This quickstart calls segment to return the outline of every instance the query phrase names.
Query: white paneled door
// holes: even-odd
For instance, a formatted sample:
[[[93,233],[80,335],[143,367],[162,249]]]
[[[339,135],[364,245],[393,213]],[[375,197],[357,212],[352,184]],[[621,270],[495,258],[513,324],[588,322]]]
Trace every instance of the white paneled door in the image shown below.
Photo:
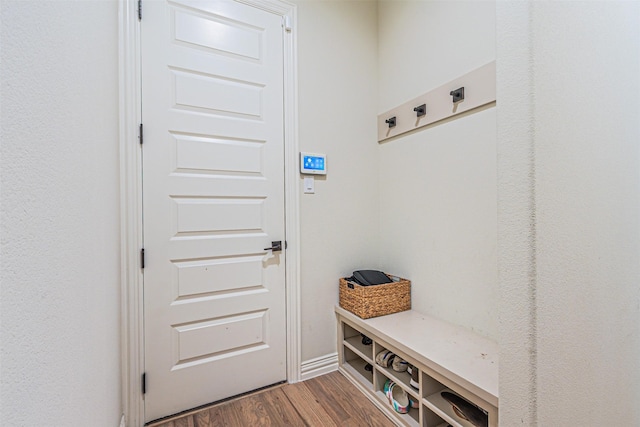
[[[145,264],[144,269],[144,316],[146,391],[144,408],[146,422],[287,379],[286,375],[283,94],[283,40],[281,16],[230,0],[156,0],[144,2],[141,26],[142,53],[143,191]],[[270,250],[273,241],[282,241],[282,251]]]

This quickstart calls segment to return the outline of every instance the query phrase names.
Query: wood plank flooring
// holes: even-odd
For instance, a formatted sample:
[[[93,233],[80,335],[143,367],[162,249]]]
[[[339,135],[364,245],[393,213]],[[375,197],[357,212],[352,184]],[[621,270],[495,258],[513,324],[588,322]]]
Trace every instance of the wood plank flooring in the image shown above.
[[[380,427],[390,427],[395,425],[351,383],[337,371],[302,382],[274,387],[243,397],[206,408],[175,418],[152,424],[148,427],[221,427],[268,426],[351,427],[365,426]]]

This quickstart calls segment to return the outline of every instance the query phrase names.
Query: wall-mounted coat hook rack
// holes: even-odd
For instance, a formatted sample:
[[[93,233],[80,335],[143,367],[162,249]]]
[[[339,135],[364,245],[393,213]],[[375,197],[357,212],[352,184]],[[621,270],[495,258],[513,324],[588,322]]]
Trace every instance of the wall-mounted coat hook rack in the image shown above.
[[[461,87],[461,88],[451,91],[450,94],[453,98],[453,103],[456,103],[461,101],[464,100],[464,87]]]
[[[496,102],[496,64],[494,60],[480,67],[456,78],[391,109],[380,113],[377,118],[378,141],[381,142],[395,138],[401,135],[465,113]]]
[[[396,126],[396,118],[395,116],[390,118],[386,120],[385,119],[385,123],[387,123],[389,128],[392,128]]]

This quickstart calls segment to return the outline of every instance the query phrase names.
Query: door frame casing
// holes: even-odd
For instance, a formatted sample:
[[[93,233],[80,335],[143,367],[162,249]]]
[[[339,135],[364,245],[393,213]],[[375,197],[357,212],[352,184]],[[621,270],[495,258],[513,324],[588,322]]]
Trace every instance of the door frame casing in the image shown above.
[[[126,426],[131,427],[144,425],[144,401],[142,393],[142,375],[144,371],[144,344],[143,275],[140,266],[140,250],[143,246],[142,199],[142,157],[138,134],[141,121],[141,50],[137,0],[120,0],[119,5],[119,119],[120,165],[121,275],[121,380],[122,406]],[[289,29],[283,29],[284,83],[285,231],[287,246],[285,273],[286,290],[285,303],[287,331],[286,336],[287,380],[292,383],[301,381],[300,297],[299,177],[297,172],[298,150],[297,57],[296,25],[297,17],[296,6],[281,0],[233,0],[281,16],[284,24],[286,16]]]

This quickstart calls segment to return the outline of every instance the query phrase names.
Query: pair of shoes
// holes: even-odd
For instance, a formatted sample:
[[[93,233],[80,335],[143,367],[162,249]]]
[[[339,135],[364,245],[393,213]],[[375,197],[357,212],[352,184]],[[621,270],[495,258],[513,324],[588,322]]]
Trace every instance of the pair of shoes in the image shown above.
[[[402,372],[407,371],[409,364],[404,360],[390,351],[388,350],[383,350],[376,355],[376,363],[381,366],[387,368],[391,367],[394,371],[398,372]]]
[[[394,382],[388,379],[385,383],[383,390],[391,405],[395,411],[399,413],[404,414],[408,413],[413,403],[409,397],[405,390],[404,390]]]
[[[412,365],[409,365],[409,367],[406,371],[411,375],[410,386],[417,390],[419,390],[419,369]]]

